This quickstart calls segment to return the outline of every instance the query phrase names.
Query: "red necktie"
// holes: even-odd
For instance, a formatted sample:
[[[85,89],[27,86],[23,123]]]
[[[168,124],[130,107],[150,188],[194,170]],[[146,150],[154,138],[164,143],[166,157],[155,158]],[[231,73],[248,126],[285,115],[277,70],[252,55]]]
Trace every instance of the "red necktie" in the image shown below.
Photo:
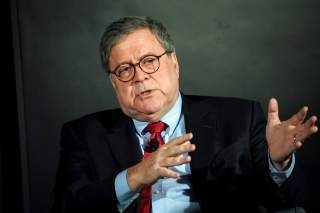
[[[143,159],[147,158],[153,152],[157,150],[157,148],[164,144],[164,142],[161,136],[161,132],[166,129],[166,124],[160,121],[152,123],[148,124],[144,131],[148,131],[151,135],[148,140],[148,142],[145,148],[144,149],[144,154]],[[150,213],[151,211],[151,194],[152,186],[151,184],[149,185],[143,186],[140,192],[140,201],[138,209],[138,213]]]

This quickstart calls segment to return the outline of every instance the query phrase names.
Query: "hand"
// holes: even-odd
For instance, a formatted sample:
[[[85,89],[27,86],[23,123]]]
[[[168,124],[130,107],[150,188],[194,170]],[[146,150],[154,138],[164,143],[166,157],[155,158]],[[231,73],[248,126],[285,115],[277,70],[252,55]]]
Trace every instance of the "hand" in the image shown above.
[[[195,145],[190,143],[191,138],[192,140],[193,134],[189,133],[171,140],[170,142],[161,146],[147,158],[143,160],[137,164],[133,166],[128,169],[127,178],[129,186],[132,191],[137,191],[141,186],[153,183],[162,177],[177,178],[181,175],[180,174],[169,169],[167,167],[179,165],[191,162],[191,156],[182,156],[183,153],[190,152],[195,150]]]
[[[285,121],[280,121],[279,117],[277,100],[273,98],[269,100],[268,115],[268,121],[266,129],[266,135],[269,151],[270,157],[273,163],[278,169],[282,170],[286,168],[291,158],[292,153],[300,148],[304,143],[307,138],[318,131],[317,125],[315,125],[317,118],[316,116],[311,116],[308,120],[304,122],[306,115],[307,115],[308,107],[304,107],[298,112],[289,119]]]

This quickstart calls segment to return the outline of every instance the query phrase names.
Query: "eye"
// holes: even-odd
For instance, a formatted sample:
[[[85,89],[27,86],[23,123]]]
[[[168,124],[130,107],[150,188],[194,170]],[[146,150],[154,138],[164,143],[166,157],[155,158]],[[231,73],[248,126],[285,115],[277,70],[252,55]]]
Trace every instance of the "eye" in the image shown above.
[[[153,56],[149,56],[147,57],[142,60],[142,64],[145,65],[152,65],[157,59],[157,58]]]
[[[119,67],[116,71],[116,75],[120,77],[121,78],[125,78],[129,76],[130,76],[130,75],[132,71],[132,66],[128,65],[123,65]]]

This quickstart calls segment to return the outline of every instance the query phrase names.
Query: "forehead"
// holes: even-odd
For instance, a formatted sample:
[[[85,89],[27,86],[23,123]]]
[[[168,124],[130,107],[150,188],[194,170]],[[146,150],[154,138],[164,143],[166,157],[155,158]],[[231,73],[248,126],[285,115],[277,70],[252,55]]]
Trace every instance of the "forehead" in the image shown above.
[[[111,48],[109,61],[111,65],[116,62],[120,63],[124,60],[126,62],[129,60],[138,60],[142,56],[148,54],[159,54],[163,49],[161,45],[154,34],[148,29],[139,29],[125,36],[118,41],[116,45]]]

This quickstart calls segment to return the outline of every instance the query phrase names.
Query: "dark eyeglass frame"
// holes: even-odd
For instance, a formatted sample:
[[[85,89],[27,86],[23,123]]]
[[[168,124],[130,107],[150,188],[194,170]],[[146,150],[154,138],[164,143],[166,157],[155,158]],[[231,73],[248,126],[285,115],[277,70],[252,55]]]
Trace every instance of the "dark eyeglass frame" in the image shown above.
[[[138,67],[144,72],[148,74],[152,74],[158,71],[160,67],[160,59],[163,55],[168,54],[174,52],[172,51],[166,51],[160,55],[147,55],[140,59],[139,62],[138,62],[134,64],[130,63],[122,64],[116,67],[113,71],[109,71],[110,74],[114,74],[117,78],[119,80],[123,82],[128,82],[132,80],[135,76],[136,72],[136,66],[140,66]],[[148,57],[151,57],[149,56],[155,57],[158,61],[159,66],[151,72],[147,71],[144,70],[141,66],[141,62]],[[124,80],[120,78],[120,77],[116,72],[119,67],[125,65],[131,65],[132,68],[133,66],[133,75],[128,80]]]

